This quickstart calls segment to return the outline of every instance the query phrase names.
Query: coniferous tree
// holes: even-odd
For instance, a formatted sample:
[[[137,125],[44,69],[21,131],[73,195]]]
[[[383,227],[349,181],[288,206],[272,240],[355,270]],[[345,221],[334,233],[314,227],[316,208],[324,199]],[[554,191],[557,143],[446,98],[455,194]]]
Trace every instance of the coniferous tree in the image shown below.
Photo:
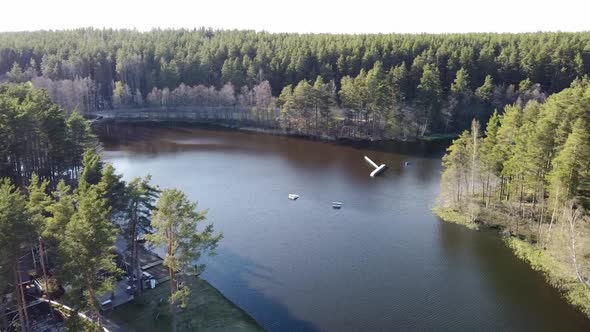
[[[21,271],[26,268],[21,263],[20,258],[28,250],[28,243],[33,227],[27,214],[26,209],[26,199],[12,183],[7,179],[3,179],[0,183],[0,253],[0,281],[7,282],[2,284],[7,285],[9,282],[14,288],[14,297],[17,303],[17,309],[22,331],[30,331],[29,322],[24,293],[21,282],[26,281],[21,279]]]
[[[28,188],[28,200],[26,204],[26,208],[28,216],[35,230],[39,251],[39,260],[41,265],[44,283],[43,288],[44,292],[49,293],[48,270],[45,249],[45,242],[43,236],[46,232],[47,222],[46,224],[47,214],[47,209],[51,203],[51,197],[47,194],[49,183],[49,181],[45,180],[41,181],[35,172],[33,173]]]
[[[512,235],[506,239],[511,247],[526,245],[522,241],[544,251],[538,254],[552,264],[540,264],[553,273],[559,273],[569,286],[558,286],[589,312],[587,280],[590,266],[581,253],[588,251],[588,244],[580,235],[589,232],[587,209],[590,195],[590,137],[588,125],[588,112],[590,100],[584,97],[590,92],[590,84],[587,79],[575,81],[570,88],[549,97],[546,101],[528,100],[526,104],[521,101],[506,107],[502,115],[493,112],[486,129],[486,137],[479,143],[477,125],[454,141],[444,157],[440,206],[435,210],[446,219],[471,225],[476,222],[500,228],[505,235]],[[481,197],[475,190],[481,187]],[[527,86],[526,80],[520,85]]]
[[[63,240],[60,244],[59,248],[61,259],[62,276],[72,288],[71,297],[77,303],[80,299],[73,294],[83,295],[84,301],[78,305],[89,308],[100,327],[99,297],[112,290],[115,277],[118,272],[114,259],[115,230],[110,220],[110,208],[102,190],[98,184],[85,183],[85,178],[81,178],[80,185],[75,194],[77,207],[70,221],[67,225]],[[91,158],[85,158],[91,164],[95,164]]]
[[[417,88],[418,92],[416,102],[418,114],[420,135],[424,135],[429,128],[433,126],[433,123],[437,123],[440,117],[440,109],[441,107],[440,100],[442,96],[442,89],[440,79],[440,74],[438,68],[434,65],[426,65],[423,69],[422,77],[420,78],[420,82]]]
[[[460,204],[463,196],[466,194],[466,190],[469,173],[470,157],[469,144],[471,138],[469,132],[465,131],[447,148],[447,153],[443,158],[443,164],[445,171],[442,177],[441,184],[444,188],[448,188],[446,192],[451,194],[450,200],[456,204]]]
[[[55,191],[52,194],[52,202],[46,209],[50,216],[46,219],[46,226],[43,233],[43,237],[51,240],[59,245],[64,240],[66,228],[67,225],[71,219],[75,211],[75,201],[70,187],[66,185],[63,180],[58,183]]]
[[[139,237],[150,233],[151,229],[151,218],[152,212],[155,208],[154,204],[159,193],[159,189],[151,184],[151,175],[144,178],[136,178],[129,182],[127,186],[127,204],[126,211],[127,227],[125,233],[125,237],[128,243],[131,247],[131,259],[134,269],[133,273],[136,275],[136,289],[140,294],[142,290],[142,273],[138,256],[138,243]]]
[[[550,192],[549,190],[552,203],[552,213],[549,234],[556,216],[568,200],[573,199],[579,199],[580,189],[586,189],[590,183],[590,171],[587,169],[590,164],[590,137],[587,124],[584,119],[578,119],[575,123],[562,149],[555,158],[552,163],[553,169],[549,174]],[[582,200],[587,200],[587,198],[582,197]]]
[[[493,93],[493,81],[491,75],[487,75],[483,84],[483,85],[477,88],[475,94],[482,102],[487,103],[491,102],[492,101]]]
[[[498,144],[498,132],[500,121],[500,119],[496,111],[495,111],[487,124],[485,134],[480,150],[480,156],[482,176],[485,178],[485,182],[482,187],[482,197],[488,206],[491,198],[490,181],[500,176],[503,161],[497,148]]]
[[[189,201],[185,194],[175,189],[163,190],[157,204],[157,210],[152,222],[154,233],[147,236],[148,240],[152,245],[164,247],[166,251],[166,256],[163,263],[169,269],[170,283],[170,307],[172,318],[172,330],[176,331],[177,327],[176,318],[177,307],[185,308],[190,294],[190,288],[186,283],[186,279],[203,270],[205,266],[196,263],[202,254],[213,252],[222,235],[215,235],[212,224],[207,225],[203,229],[199,229],[200,224],[205,220],[206,211],[196,211],[197,204]]]
[[[294,129],[296,120],[296,116],[294,107],[294,103],[292,86],[288,85],[282,91],[278,99],[278,105],[280,108],[280,113],[279,122],[282,128],[289,130]]]
[[[450,89],[449,102],[449,113],[445,119],[446,127],[451,127],[456,120],[459,115],[458,113],[462,111],[466,108],[471,104],[472,92],[470,88],[470,80],[468,72],[463,67],[457,71],[455,79],[451,85]]]

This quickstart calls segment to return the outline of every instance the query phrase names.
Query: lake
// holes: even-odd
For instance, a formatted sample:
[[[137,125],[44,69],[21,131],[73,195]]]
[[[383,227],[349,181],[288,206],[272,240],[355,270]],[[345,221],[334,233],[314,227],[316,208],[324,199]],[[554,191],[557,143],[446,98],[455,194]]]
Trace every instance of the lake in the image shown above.
[[[444,143],[385,143],[345,145],[211,128],[198,128],[186,126],[108,125],[101,132],[105,156],[127,180],[150,173],[154,182],[164,188],[175,187],[185,191],[191,199],[198,200],[200,209],[209,208],[208,219],[224,236],[215,256],[202,259],[208,265],[203,277],[270,331],[502,330],[521,331],[590,330],[590,320],[569,306],[541,275],[517,259],[494,232],[475,232],[456,225],[443,222],[430,212],[438,193]],[[380,177],[369,178],[371,168],[362,157],[366,156],[389,167]],[[332,201],[342,201],[340,211],[332,208]],[[288,199],[288,193],[300,194],[295,202]]]

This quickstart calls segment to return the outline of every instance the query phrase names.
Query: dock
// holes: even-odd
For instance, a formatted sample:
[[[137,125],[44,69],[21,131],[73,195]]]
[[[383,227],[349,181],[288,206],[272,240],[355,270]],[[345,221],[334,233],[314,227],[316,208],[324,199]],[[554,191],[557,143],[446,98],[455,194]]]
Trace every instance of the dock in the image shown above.
[[[369,158],[370,157],[364,156],[364,158],[369,164],[375,168],[370,174],[370,177],[375,177],[375,176],[380,174],[381,173],[385,170],[386,166],[385,164],[378,165]]]

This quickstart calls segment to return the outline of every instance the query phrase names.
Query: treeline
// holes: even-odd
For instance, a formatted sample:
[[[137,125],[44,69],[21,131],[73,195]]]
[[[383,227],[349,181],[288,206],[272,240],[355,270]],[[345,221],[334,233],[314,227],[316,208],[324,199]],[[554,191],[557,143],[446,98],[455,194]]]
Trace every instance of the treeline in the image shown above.
[[[95,149],[98,143],[85,119],[76,112],[68,116],[55,104],[51,100],[46,92],[34,89],[29,85],[0,85],[0,178],[8,177],[21,186],[35,173],[56,183],[58,179],[65,179],[70,183],[75,181],[82,165],[82,153],[87,149]]]
[[[205,212],[197,211],[197,205],[178,190],[162,190],[151,184],[149,176],[125,183],[111,165],[101,161],[99,145],[90,130],[88,122],[75,113],[66,119],[63,111],[50,101],[46,92],[33,89],[29,85],[19,86],[0,86],[0,129],[3,163],[12,167],[3,168],[0,174],[0,331],[31,331],[33,318],[27,308],[32,301],[26,285],[31,277],[35,277],[41,286],[42,299],[54,300],[59,296],[76,310],[71,313],[53,309],[52,315],[65,314],[65,331],[101,331],[100,299],[114,290],[114,282],[124,274],[135,277],[136,285],[130,285],[137,298],[142,293],[142,272],[140,265],[138,239],[144,237],[154,246],[165,248],[168,255],[164,264],[170,272],[170,318],[174,330],[176,311],[185,306],[190,290],[185,284],[188,278],[194,277],[203,266],[194,266],[200,255],[212,252],[222,236],[214,234],[212,225],[201,226],[206,218]],[[87,311],[93,322],[85,321],[78,316],[78,311]],[[126,246],[115,251],[115,239],[117,235]]]
[[[459,213],[470,222],[478,222],[499,227],[506,233],[519,238],[544,251],[551,258],[539,265],[550,266],[548,273],[560,275],[559,286],[565,289],[569,300],[580,307],[590,316],[590,259],[590,238],[590,145],[590,80],[576,80],[571,87],[549,97],[544,104],[532,101],[524,105],[507,106],[501,116],[496,113],[490,118],[483,136],[478,122],[474,120],[470,131],[465,131],[449,148],[443,160],[442,192],[440,197],[443,217]]]
[[[278,97],[287,86],[294,88],[303,82],[311,85],[318,79],[325,83],[334,82],[336,115],[351,113],[346,119],[366,118],[348,124],[349,128],[334,129],[377,138],[389,129],[391,136],[411,124],[417,135],[464,129],[473,117],[485,121],[494,110],[512,102],[527,91],[550,94],[564,89],[576,78],[588,74],[590,67],[590,33],[470,34],[422,35],[350,35],[276,34],[249,31],[177,30],[155,30],[143,33],[139,31],[80,29],[69,31],[44,31],[0,34],[0,73],[5,73],[5,79],[14,82],[33,81],[35,85],[48,89],[53,99],[69,110],[76,108],[90,111],[120,107],[141,107],[147,103],[153,90],[172,91],[181,86],[220,91],[227,84],[233,85],[235,96],[243,95],[243,86],[250,90],[268,80],[272,96]],[[377,85],[362,86],[372,70],[375,77],[370,79]],[[297,129],[307,132],[317,131],[314,120],[314,128]]]

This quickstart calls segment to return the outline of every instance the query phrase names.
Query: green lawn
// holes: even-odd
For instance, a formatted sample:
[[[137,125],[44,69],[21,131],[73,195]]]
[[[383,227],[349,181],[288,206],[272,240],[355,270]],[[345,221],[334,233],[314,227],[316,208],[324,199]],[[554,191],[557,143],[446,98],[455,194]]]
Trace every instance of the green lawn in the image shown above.
[[[186,309],[179,309],[178,316],[178,331],[264,331],[254,319],[227,299],[216,289],[207,282],[197,277],[191,285],[192,290],[189,304]],[[132,332],[157,331],[170,331],[171,320],[167,300],[169,293],[169,283],[165,282],[154,289],[145,291],[140,299],[117,308],[104,315],[126,331]]]

